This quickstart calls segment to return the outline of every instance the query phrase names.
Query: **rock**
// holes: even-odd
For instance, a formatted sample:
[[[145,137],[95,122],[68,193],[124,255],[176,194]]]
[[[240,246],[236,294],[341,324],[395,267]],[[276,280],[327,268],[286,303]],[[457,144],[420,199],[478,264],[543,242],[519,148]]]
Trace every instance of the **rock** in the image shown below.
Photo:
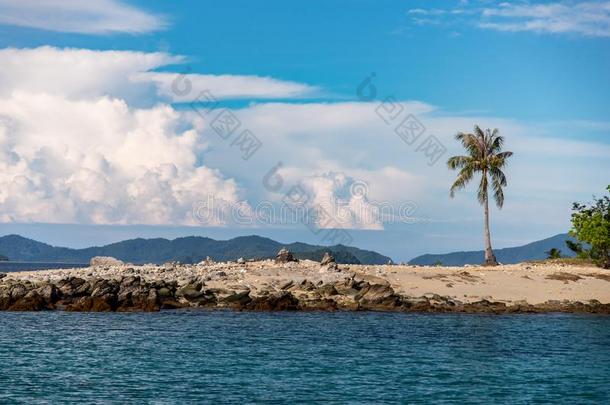
[[[234,291],[230,294],[222,297],[219,301],[233,306],[241,306],[245,305],[251,301],[250,293],[249,289],[238,291]]]
[[[309,310],[322,311],[334,311],[338,309],[338,305],[336,301],[327,297],[326,299],[303,300],[299,300],[299,307],[303,309]]]
[[[8,274],[2,273],[0,273],[0,280],[8,276],[6,275]]]
[[[179,267],[179,262],[175,261],[169,261],[171,262],[166,262],[160,267],[162,267],[167,271],[174,270],[178,265]]]
[[[144,311],[150,312],[160,310],[159,306],[160,296],[155,286],[142,281],[139,276],[127,276],[121,280],[117,296],[117,306],[116,310],[121,312]]]
[[[310,281],[305,279],[299,284],[298,288],[301,290],[308,291],[312,291],[316,290],[316,286]]]
[[[9,307],[9,311],[39,311],[44,309],[48,306],[43,297],[35,291],[29,291],[25,296],[19,299]]]
[[[181,288],[176,291],[176,297],[182,297],[189,301],[194,301],[204,296],[205,294],[201,289],[201,285],[199,282],[199,285],[195,284],[190,284],[185,286]]]
[[[159,297],[161,300],[168,299],[173,299],[173,294],[171,290],[169,288],[165,287],[162,287],[158,289],[158,293]]]
[[[119,290],[119,286],[117,282],[113,280],[101,279],[96,280],[92,287],[91,297],[106,297],[115,295]]]
[[[24,284],[20,283],[13,285],[10,290],[10,297],[13,302],[22,298],[28,293],[28,289]]]
[[[73,302],[66,306],[66,311],[75,312],[108,312],[113,311],[113,305],[112,301],[110,297],[80,297]]]
[[[93,257],[90,261],[90,266],[93,267],[103,267],[120,266],[124,264],[122,261],[117,259],[113,257],[105,256],[95,256],[97,257]]]
[[[330,252],[325,252],[325,253],[320,263],[323,267],[332,263],[336,263],[335,259]]]
[[[277,254],[275,260],[276,263],[282,263],[295,262],[298,260],[296,260],[291,252],[285,248],[282,248]]]
[[[259,311],[280,311],[295,310],[299,309],[299,301],[289,292],[279,292],[281,293],[266,295],[268,296],[257,297],[252,300],[246,305],[244,309]]]
[[[9,308],[11,301],[10,293],[10,289],[6,286],[0,286],[0,310],[6,310]]]
[[[240,257],[237,261],[238,264],[245,264],[246,262],[244,258],[242,257]]]
[[[327,297],[337,295],[338,293],[334,285],[330,284],[325,284],[317,288],[317,292],[323,297]]]
[[[48,303],[53,304],[59,299],[60,293],[59,289],[53,284],[48,284],[40,287],[35,291]]]
[[[209,256],[206,256],[206,259],[200,262],[199,264],[204,265],[211,265],[215,263],[213,259]]]

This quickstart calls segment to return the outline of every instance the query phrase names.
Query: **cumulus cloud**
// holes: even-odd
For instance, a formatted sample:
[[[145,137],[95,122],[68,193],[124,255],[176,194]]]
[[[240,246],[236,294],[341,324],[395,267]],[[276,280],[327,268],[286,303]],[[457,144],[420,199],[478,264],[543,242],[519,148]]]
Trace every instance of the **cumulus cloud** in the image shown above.
[[[62,50],[45,47],[25,50],[6,49],[0,52],[0,222],[49,222],[115,224],[197,224],[192,215],[193,205],[210,194],[231,203],[240,201],[242,196],[236,182],[204,164],[205,141],[199,133],[203,121],[200,117],[183,113],[166,104],[157,102],[151,107],[135,107],[127,100],[138,99],[145,90],[129,82],[131,72],[151,69],[165,64],[179,62],[180,58],[160,53],[146,54],[134,52],[103,52],[84,50]],[[220,217],[213,224],[222,224]]]
[[[333,217],[330,222],[318,221],[317,226],[357,229],[382,229],[385,222],[393,221],[392,212],[398,214],[402,204],[421,198],[424,187],[424,176],[414,173],[428,167],[422,154],[416,152],[399,138],[377,113],[379,103],[347,102],[332,103],[267,103],[250,105],[233,111],[241,122],[241,128],[249,130],[260,138],[263,145],[253,158],[245,162],[240,162],[239,151],[208,127],[203,132],[212,145],[207,156],[209,162],[215,167],[239,172],[241,180],[249,185],[250,195],[260,200],[281,203],[294,187],[301,187],[307,193],[307,208],[320,207]],[[432,106],[419,102],[399,102],[404,114],[425,114],[434,110]],[[280,185],[268,188],[264,181],[272,170],[276,170],[282,180]],[[366,195],[356,195],[350,191],[354,185],[366,188]]]
[[[239,201],[237,186],[233,180],[224,178],[221,173],[198,163],[198,155],[204,146],[194,127],[194,123],[186,121],[180,114],[167,105],[148,109],[132,109],[123,100],[104,97],[94,99],[72,100],[56,95],[15,92],[9,99],[0,99],[0,169],[0,221],[5,222],[43,222],[121,224],[196,224],[191,215],[194,202],[211,194],[228,201]]]
[[[91,0],[87,1],[71,0],[0,0],[0,24],[11,25],[53,31],[74,33],[95,34],[123,33],[138,34],[161,30],[167,26],[167,21],[165,17],[152,14],[118,0]]]

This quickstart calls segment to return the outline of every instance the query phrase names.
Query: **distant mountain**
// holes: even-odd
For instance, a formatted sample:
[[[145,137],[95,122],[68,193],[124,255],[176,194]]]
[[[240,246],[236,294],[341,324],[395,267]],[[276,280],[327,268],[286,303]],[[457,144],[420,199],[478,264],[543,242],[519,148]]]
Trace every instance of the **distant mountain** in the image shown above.
[[[568,240],[576,241],[567,234],[560,234],[549,238],[537,241],[521,246],[494,250],[497,260],[501,263],[507,264],[523,262],[523,261],[544,259],[548,256],[546,252],[553,248],[560,249],[562,256],[569,257],[573,257],[574,253],[567,248],[565,241]],[[433,265],[439,262],[446,266],[461,266],[465,264],[480,264],[484,262],[484,250],[478,251],[466,251],[443,254],[427,254],[419,256],[409,261],[409,264],[422,265]]]
[[[0,236],[0,251],[12,261],[83,263],[87,263],[93,256],[111,256],[127,262],[138,264],[145,263],[163,263],[169,261],[179,261],[185,263],[196,263],[209,256],[218,261],[236,260],[241,257],[246,259],[255,258],[273,258],[281,248],[285,247],[293,252],[297,258],[320,260],[326,251],[330,251],[339,263],[364,264],[385,264],[391,259],[373,251],[362,250],[354,247],[338,245],[328,247],[301,243],[283,244],[268,238],[256,236],[247,236],[221,241],[205,237],[186,237],[169,240],[160,238],[154,239],[132,239],[104,246],[79,249],[52,246],[16,235]]]

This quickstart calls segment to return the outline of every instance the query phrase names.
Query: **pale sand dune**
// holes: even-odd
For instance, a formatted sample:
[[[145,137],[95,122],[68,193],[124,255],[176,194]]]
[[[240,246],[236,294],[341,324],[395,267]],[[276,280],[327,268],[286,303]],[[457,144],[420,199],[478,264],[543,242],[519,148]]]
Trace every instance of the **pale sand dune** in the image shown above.
[[[571,266],[518,264],[493,267],[405,267],[399,266],[386,268],[387,278],[398,293],[411,296],[419,296],[429,292],[444,296],[450,296],[465,302],[469,302],[486,299],[509,303],[523,300],[533,305],[551,300],[586,301],[594,299],[604,303],[610,303],[610,271],[592,267],[581,267]],[[566,274],[575,276],[564,280]],[[551,279],[558,274],[561,280]]]

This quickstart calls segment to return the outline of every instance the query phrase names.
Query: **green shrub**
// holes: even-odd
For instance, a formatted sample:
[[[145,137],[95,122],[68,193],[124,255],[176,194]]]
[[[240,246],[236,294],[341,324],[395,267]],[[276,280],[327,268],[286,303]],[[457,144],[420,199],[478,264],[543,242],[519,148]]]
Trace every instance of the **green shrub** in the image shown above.
[[[605,268],[610,268],[610,198],[605,196],[587,204],[574,203],[571,221],[573,225],[569,235],[576,237],[581,242],[588,244],[590,248],[585,248],[579,243],[569,247],[575,251],[581,257],[588,257],[593,260],[596,264]],[[610,185],[606,188],[610,193]]]

